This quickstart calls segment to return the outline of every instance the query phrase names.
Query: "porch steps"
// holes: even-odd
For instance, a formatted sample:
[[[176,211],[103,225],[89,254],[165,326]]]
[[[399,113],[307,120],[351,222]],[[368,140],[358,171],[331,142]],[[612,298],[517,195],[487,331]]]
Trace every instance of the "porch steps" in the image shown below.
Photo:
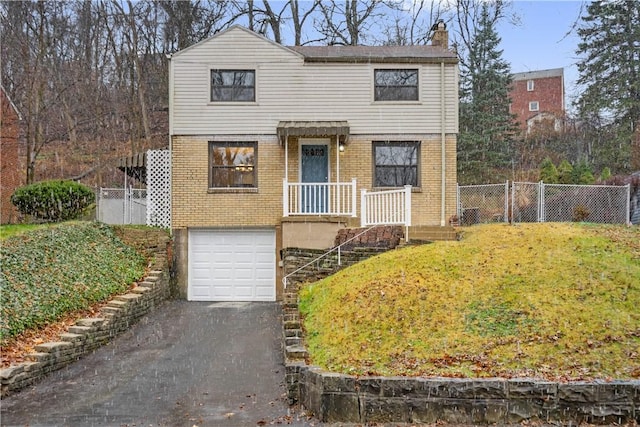
[[[409,237],[409,242],[424,241],[436,241],[457,240],[457,235],[456,230],[450,226],[429,226],[422,225],[418,226],[410,226],[408,231]]]

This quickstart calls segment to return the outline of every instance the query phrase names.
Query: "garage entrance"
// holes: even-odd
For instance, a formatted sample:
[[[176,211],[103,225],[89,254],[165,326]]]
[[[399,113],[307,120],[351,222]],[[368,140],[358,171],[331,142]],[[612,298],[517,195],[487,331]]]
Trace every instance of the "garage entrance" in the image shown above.
[[[198,229],[189,231],[189,245],[188,300],[195,301],[276,301],[276,287],[275,230],[222,230]]]

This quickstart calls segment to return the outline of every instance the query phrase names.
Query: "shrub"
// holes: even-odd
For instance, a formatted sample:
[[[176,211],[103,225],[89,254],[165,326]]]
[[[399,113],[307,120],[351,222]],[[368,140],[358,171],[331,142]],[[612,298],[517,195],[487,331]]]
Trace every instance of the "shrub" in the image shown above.
[[[572,218],[573,222],[583,222],[587,220],[590,214],[589,210],[586,206],[582,205],[578,205],[573,209],[573,213]]]
[[[76,218],[95,201],[95,196],[92,190],[88,187],[72,181],[57,180],[59,181],[45,181],[18,188],[11,197],[11,201],[22,214],[30,215],[42,220],[50,222],[62,221]]]

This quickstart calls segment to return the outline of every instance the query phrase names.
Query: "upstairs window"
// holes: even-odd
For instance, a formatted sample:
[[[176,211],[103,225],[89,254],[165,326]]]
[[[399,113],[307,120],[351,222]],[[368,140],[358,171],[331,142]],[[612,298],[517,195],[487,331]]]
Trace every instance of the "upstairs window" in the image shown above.
[[[535,112],[533,111],[539,111],[539,103],[536,101],[532,101],[530,102],[529,103],[529,111]]]
[[[527,91],[534,91],[535,84],[534,86],[534,80],[528,80],[527,83]]]
[[[418,69],[379,69],[374,71],[375,90],[374,97],[374,101],[416,101],[419,99],[418,80]]]
[[[253,188],[257,187],[257,170],[256,166],[257,152],[257,143],[253,142],[209,142],[209,162],[210,166],[209,181],[209,188]]]
[[[211,70],[211,102],[255,102],[255,70]]]
[[[374,172],[374,187],[401,187],[407,185],[418,187],[420,148],[419,142],[385,142],[373,142]]]

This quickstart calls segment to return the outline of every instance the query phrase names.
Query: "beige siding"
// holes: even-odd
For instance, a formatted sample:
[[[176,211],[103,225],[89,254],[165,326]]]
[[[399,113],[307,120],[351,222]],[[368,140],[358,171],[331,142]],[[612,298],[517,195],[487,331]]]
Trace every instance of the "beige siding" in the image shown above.
[[[302,57],[293,52],[250,34],[240,29],[233,29],[187,50],[174,57],[171,62],[173,79],[172,106],[172,135],[238,134],[274,134],[279,120],[349,120],[352,134],[391,133],[438,133],[441,129],[441,86],[440,64],[399,65],[403,67],[420,69],[420,101],[416,103],[373,103],[373,68],[398,67],[391,64],[305,64]],[[209,103],[209,75],[212,68],[256,68],[256,102],[247,104]],[[457,65],[446,65],[445,87],[446,99],[446,133],[457,133]]]

